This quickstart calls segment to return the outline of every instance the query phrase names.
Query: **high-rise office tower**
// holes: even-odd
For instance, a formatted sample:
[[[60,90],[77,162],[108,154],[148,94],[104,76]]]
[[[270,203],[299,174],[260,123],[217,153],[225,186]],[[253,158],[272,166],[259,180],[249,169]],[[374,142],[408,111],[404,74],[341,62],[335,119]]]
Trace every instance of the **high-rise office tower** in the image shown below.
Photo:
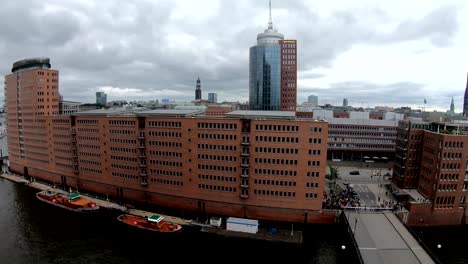
[[[464,98],[464,102],[463,113],[464,117],[468,118],[468,79],[467,82]]]
[[[105,106],[107,103],[107,95],[103,92],[96,92],[96,104],[100,104]]]
[[[348,105],[348,100],[349,99],[345,98],[343,100],[343,107],[347,107]]]
[[[208,93],[208,101],[213,103],[217,103],[217,94],[215,93]]]
[[[201,83],[200,78],[198,78],[196,84],[195,96],[195,100],[201,100],[202,98]]]
[[[318,106],[318,96],[314,95],[309,95],[308,98],[308,104],[312,105],[313,106]]]
[[[49,164],[49,157],[53,150],[52,146],[48,145],[38,148],[35,142],[43,142],[46,135],[42,131],[47,131],[48,127],[43,117],[50,116],[54,116],[59,114],[59,100],[60,96],[58,91],[59,71],[51,69],[50,58],[31,58],[18,61],[13,64],[12,73],[5,76],[6,88],[6,100],[8,112],[7,116],[8,120],[8,145],[10,162],[14,162],[28,158],[33,163],[44,163]],[[22,137],[29,135],[27,139]]]
[[[276,30],[273,26],[271,14],[271,0],[270,3],[270,13],[268,27],[264,32],[257,35],[257,45],[250,48],[249,97],[249,105],[251,110],[272,110],[295,111],[297,99],[297,45],[296,40],[284,40],[284,36]]]

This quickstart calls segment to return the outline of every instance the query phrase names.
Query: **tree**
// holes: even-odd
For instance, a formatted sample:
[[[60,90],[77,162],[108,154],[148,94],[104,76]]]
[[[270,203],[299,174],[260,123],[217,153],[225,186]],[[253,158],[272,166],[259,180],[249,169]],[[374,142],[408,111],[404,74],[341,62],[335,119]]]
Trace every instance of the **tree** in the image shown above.
[[[330,180],[336,180],[339,176],[339,172],[337,167],[332,167],[334,166],[329,165],[330,174],[329,177]]]
[[[332,181],[332,184],[331,184],[335,190],[336,184],[336,180],[339,176],[339,172],[337,167],[332,167],[334,166],[329,165],[329,168],[330,174],[327,175],[327,178]]]

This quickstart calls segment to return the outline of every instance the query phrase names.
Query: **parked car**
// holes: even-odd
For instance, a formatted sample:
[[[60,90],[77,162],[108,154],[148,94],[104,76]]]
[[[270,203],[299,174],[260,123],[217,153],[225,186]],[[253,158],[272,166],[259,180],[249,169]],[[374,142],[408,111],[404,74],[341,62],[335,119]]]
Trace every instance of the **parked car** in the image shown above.
[[[360,175],[359,171],[352,171],[348,174],[353,175]]]

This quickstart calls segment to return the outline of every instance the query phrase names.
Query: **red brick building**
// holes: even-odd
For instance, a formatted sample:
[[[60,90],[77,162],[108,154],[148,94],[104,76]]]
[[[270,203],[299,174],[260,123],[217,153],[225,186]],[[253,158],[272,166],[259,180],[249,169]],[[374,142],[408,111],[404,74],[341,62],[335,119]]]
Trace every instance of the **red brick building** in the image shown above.
[[[390,120],[356,119],[338,118],[329,118],[328,145],[328,159],[335,159],[357,161],[363,161],[370,160],[376,162],[387,162],[393,160],[395,153],[396,127],[396,120]]]
[[[325,176],[328,123],[296,118],[294,112],[258,111],[236,111],[227,113],[225,117],[208,117],[202,111],[186,110],[154,110],[148,111],[124,109],[95,110],[86,112],[76,113],[72,116],[60,116],[54,109],[58,88],[52,87],[58,84],[58,72],[51,70],[47,67],[15,71],[6,77],[8,113],[8,141],[10,152],[10,170],[29,178],[34,178],[79,190],[93,193],[125,203],[141,203],[213,215],[235,216],[277,221],[327,223],[334,222],[335,212],[321,211]],[[41,97],[43,89],[48,97]],[[44,83],[50,83],[49,88],[44,88]],[[38,62],[34,62],[32,67],[40,66]],[[23,121],[17,121],[22,113]],[[24,116],[26,108],[28,116]]]
[[[396,150],[393,174],[393,181],[399,188],[408,189],[417,189],[419,179],[419,175],[421,166],[421,162],[424,132],[425,129],[430,129],[430,123],[421,121],[400,121],[397,129]]]
[[[399,188],[413,188],[417,181],[417,191],[424,197],[419,201],[410,200],[406,205],[409,210],[408,223],[412,225],[454,225],[467,223],[468,169],[468,123],[437,123],[404,121],[400,122],[399,141],[399,150],[398,159],[395,165],[393,181]]]
[[[297,101],[297,40],[280,40],[279,42],[281,50],[281,86],[280,111],[296,111]]]

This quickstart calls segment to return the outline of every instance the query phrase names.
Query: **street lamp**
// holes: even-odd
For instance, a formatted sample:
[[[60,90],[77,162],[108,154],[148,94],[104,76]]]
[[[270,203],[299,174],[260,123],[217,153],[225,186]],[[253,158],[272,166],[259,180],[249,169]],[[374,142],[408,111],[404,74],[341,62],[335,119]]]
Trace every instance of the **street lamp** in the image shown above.
[[[381,185],[379,182],[378,187],[379,185],[378,196],[378,200],[380,203],[380,193],[381,189]]]
[[[358,220],[359,219],[355,218],[354,232],[354,235],[356,233],[356,229]]]

